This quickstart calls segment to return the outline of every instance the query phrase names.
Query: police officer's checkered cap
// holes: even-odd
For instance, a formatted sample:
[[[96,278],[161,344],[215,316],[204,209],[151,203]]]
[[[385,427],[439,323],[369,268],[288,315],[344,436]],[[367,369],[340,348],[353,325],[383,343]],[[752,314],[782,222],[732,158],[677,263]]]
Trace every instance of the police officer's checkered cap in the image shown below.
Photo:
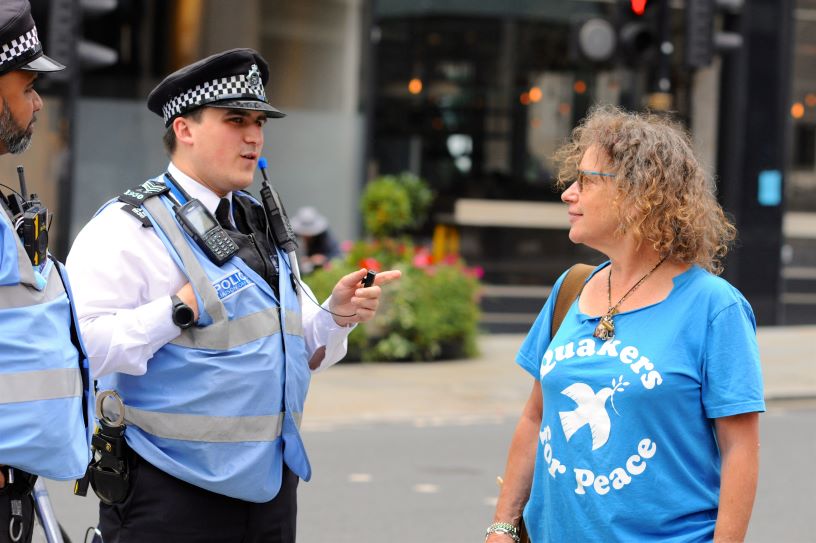
[[[263,86],[257,83],[253,85],[248,76],[244,74],[235,76],[225,77],[201,84],[190,90],[173,98],[162,107],[163,118],[166,123],[180,114],[205,104],[228,99],[243,99],[252,98],[266,103],[266,96]]]
[[[0,72],[4,65],[10,65],[25,56],[28,56],[40,49],[41,47],[36,28],[33,28],[23,35],[13,39],[10,42],[0,45]]]
[[[31,9],[28,0],[0,0],[0,75],[19,69],[40,72],[46,72],[62,70],[64,66],[43,54],[43,49],[31,13]]]
[[[169,126],[176,117],[203,106],[224,107],[262,111],[269,117],[284,117],[282,113],[268,103],[264,87],[268,80],[269,72],[266,62],[257,52],[251,49],[233,49],[206,58],[183,68],[168,76],[151,91],[147,103],[149,109],[164,119],[165,126]]]

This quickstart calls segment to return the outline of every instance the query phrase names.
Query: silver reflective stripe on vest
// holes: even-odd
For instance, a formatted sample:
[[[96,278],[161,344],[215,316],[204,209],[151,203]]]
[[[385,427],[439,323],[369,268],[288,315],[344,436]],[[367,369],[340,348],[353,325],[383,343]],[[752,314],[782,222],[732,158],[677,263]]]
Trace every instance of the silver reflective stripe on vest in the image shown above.
[[[245,416],[225,417],[169,413],[142,410],[125,405],[125,421],[152,435],[163,438],[188,441],[230,443],[239,442],[257,442],[272,441],[281,436],[284,413],[264,416]],[[296,412],[293,416],[299,428],[302,414]]]
[[[276,334],[280,332],[280,323],[277,307],[248,315],[235,320],[218,322],[206,327],[192,327],[183,331],[181,335],[171,342],[175,345],[197,349],[222,350],[230,349]],[[303,336],[303,328],[300,314],[291,315],[286,313],[286,329],[288,334]]]
[[[227,321],[227,312],[205,272],[186,240],[179,225],[159,198],[149,198],[144,202],[143,206],[157,223],[178,254],[195,289],[204,302],[205,309],[215,322]]]
[[[293,335],[302,337],[304,336],[304,332],[301,314],[290,311],[287,311],[285,315],[285,323],[286,327],[285,331],[287,335]]]
[[[16,241],[18,266],[21,283],[29,285],[33,287],[36,285],[36,281],[30,260],[19,238],[15,234]],[[12,232],[16,232],[10,218],[4,210],[0,209],[0,220],[4,220],[10,227]]]
[[[57,268],[53,267],[50,272],[46,286],[44,290],[40,291],[35,288],[22,283],[15,285],[0,286],[0,309],[7,309],[25,307],[46,303],[57,299],[66,293]],[[30,264],[27,268],[31,271]],[[26,256],[26,263],[29,262]]]
[[[77,369],[53,369],[49,370],[0,374],[0,404],[46,400],[74,397],[80,397],[82,393],[82,384],[80,374]]]

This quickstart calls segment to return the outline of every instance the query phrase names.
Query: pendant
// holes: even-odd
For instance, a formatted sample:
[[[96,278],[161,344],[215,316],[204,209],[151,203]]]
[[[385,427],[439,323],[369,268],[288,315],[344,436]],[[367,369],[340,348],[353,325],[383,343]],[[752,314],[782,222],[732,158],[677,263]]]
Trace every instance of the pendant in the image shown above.
[[[611,313],[606,315],[602,316],[597,327],[593,335],[603,341],[606,341],[614,337],[614,333],[615,329]]]

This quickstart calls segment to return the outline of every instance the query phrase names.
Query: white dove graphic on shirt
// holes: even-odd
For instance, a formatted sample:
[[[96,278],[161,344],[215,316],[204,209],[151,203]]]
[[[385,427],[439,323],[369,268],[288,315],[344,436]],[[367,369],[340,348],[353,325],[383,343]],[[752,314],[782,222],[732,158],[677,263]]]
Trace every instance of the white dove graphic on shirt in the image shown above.
[[[611,429],[611,421],[605,406],[607,400],[612,398],[615,393],[624,389],[629,383],[623,382],[622,374],[617,381],[613,379],[611,388],[607,387],[603,388],[596,394],[589,385],[582,383],[575,383],[564,389],[561,393],[573,400],[578,406],[575,410],[558,412],[567,441],[583,426],[588,425],[591,431],[592,441],[592,451],[602,447],[608,440]],[[612,408],[617,413],[612,400]]]

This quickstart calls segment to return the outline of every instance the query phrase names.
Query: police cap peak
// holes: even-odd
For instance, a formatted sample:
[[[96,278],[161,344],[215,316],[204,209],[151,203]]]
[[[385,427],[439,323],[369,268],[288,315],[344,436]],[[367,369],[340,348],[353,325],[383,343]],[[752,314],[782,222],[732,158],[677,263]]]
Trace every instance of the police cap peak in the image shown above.
[[[263,111],[267,117],[278,118],[286,115],[269,104],[266,98],[264,87],[268,81],[269,71],[266,61],[253,49],[242,48],[229,50],[211,56],[184,67],[168,76],[152,90],[148,97],[147,105],[149,110],[164,118],[165,126],[170,125],[175,118],[203,106]]]
[[[17,69],[38,72],[49,72],[62,70],[66,67],[43,54],[43,50],[31,12],[29,0],[0,0],[0,76]]]

